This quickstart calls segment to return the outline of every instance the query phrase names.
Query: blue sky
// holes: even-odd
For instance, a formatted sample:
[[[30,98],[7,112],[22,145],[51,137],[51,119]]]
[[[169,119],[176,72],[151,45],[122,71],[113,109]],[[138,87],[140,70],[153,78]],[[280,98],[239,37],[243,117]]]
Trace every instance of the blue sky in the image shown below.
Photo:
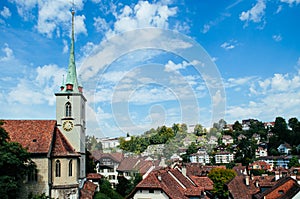
[[[184,122],[189,125],[199,123],[206,127],[223,117],[227,123],[249,118],[254,118],[264,121],[273,121],[278,115],[288,119],[292,117],[299,118],[300,90],[300,0],[212,1],[190,1],[178,0],[142,1],[74,0],[76,13],[75,22],[75,32],[76,42],[75,47],[77,70],[87,100],[87,133],[91,135],[114,137],[124,135],[128,132],[132,134],[140,134],[152,127]],[[54,93],[58,91],[67,69],[69,55],[72,1],[56,0],[47,1],[29,0],[25,1],[5,0],[0,2],[0,107],[0,117],[6,119],[55,119],[55,98]]]

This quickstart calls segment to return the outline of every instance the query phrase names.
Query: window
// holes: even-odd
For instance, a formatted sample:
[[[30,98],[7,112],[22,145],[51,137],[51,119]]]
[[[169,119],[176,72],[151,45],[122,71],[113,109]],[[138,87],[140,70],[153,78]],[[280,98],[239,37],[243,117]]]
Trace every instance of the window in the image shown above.
[[[154,191],[155,190],[151,189],[150,188],[149,193],[154,193]]]
[[[71,109],[71,103],[69,102],[68,101],[65,105],[65,116],[67,117],[71,117],[71,112],[72,114]]]
[[[56,177],[60,177],[61,175],[61,164],[59,160],[56,160],[55,171],[55,175]]]
[[[69,163],[69,176],[72,176],[72,160],[70,160]]]
[[[28,173],[28,182],[37,182],[38,174],[38,173],[37,169],[35,169],[31,171]]]

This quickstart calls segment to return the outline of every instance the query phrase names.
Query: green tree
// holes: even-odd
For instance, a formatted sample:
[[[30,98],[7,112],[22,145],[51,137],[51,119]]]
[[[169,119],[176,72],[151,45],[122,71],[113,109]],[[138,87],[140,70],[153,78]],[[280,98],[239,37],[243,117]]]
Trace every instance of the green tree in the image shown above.
[[[24,179],[24,177],[34,170],[36,166],[30,159],[30,155],[19,143],[13,142],[9,142],[9,135],[2,126],[4,122],[0,121],[0,195],[2,199],[8,199],[17,198],[18,188],[19,190],[20,185]]]
[[[91,153],[86,149],[86,173],[95,173],[96,171],[96,166],[93,158]]]
[[[295,156],[293,156],[290,160],[288,164],[288,166],[289,168],[294,167],[299,167],[300,166],[299,159]]]
[[[289,137],[289,133],[287,124],[284,118],[280,117],[276,117],[275,122],[273,129],[273,133],[277,136],[278,136],[279,140],[282,142],[286,141],[286,142],[290,143]]]
[[[123,199],[123,197],[114,190],[112,188],[110,183],[107,179],[103,178],[100,181],[100,192],[95,194],[94,198],[101,199]]]
[[[228,190],[226,190],[225,184],[227,183],[236,176],[236,172],[235,174],[234,170],[230,169],[215,168],[213,169],[212,169],[208,175],[208,176],[214,183],[214,187],[212,192],[217,196],[217,198],[223,199],[228,198],[229,193]]]
[[[118,183],[116,187],[116,192],[120,194],[120,195],[124,197],[128,195],[132,191],[134,187],[133,188],[133,183],[129,180],[127,179],[123,176],[118,176]]]
[[[196,124],[194,128],[194,134],[198,136],[202,136],[204,133],[203,126],[200,124]]]
[[[236,121],[233,125],[233,127],[232,127],[234,131],[239,131],[237,132],[242,131],[242,124],[238,121]]]

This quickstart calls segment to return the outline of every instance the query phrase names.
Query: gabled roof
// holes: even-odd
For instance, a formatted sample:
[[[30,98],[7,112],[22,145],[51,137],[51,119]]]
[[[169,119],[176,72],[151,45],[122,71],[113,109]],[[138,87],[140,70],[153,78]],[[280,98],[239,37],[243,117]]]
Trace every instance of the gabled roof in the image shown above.
[[[104,153],[100,151],[92,151],[91,153],[95,160],[99,160],[103,158],[109,158],[118,163],[119,163],[124,159],[124,155],[121,153]]]
[[[28,152],[37,154],[44,153],[48,153],[50,149],[53,134],[55,130],[56,126],[56,120],[3,120],[4,123],[2,127],[8,132],[11,141],[20,143],[23,147],[27,149]]]
[[[198,186],[195,182],[195,184],[191,181],[185,176],[177,169],[165,168],[166,169],[156,170],[158,171],[153,171],[143,180],[138,184],[134,190],[127,198],[132,198],[137,191],[137,190],[150,189],[155,189],[162,190],[169,198],[176,199],[188,199],[190,195],[191,196],[198,196],[198,197],[204,192],[204,188],[202,186]]]
[[[65,137],[60,131],[58,128],[56,128],[53,139],[53,144],[51,152],[51,156],[55,157],[64,156],[80,156],[71,145]]]
[[[46,155],[50,152],[51,156],[79,156],[79,154],[74,151],[74,149],[65,137],[56,126],[56,120],[3,120],[4,123],[2,127],[7,131],[10,137],[10,141],[21,143],[22,147],[26,148],[29,153],[34,154],[42,154]]]
[[[272,198],[289,199],[296,195],[300,190],[300,185],[297,183],[298,182],[290,177],[286,177],[279,180],[278,180],[274,186],[261,193],[255,195],[254,198],[259,199],[268,198]]]

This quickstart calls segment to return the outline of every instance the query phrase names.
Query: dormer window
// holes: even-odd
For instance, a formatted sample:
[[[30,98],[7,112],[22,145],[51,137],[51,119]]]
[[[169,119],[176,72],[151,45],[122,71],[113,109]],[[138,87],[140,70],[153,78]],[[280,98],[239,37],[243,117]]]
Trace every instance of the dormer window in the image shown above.
[[[65,105],[65,116],[67,117],[71,117],[72,112],[71,109],[71,103],[69,102],[68,101]]]

